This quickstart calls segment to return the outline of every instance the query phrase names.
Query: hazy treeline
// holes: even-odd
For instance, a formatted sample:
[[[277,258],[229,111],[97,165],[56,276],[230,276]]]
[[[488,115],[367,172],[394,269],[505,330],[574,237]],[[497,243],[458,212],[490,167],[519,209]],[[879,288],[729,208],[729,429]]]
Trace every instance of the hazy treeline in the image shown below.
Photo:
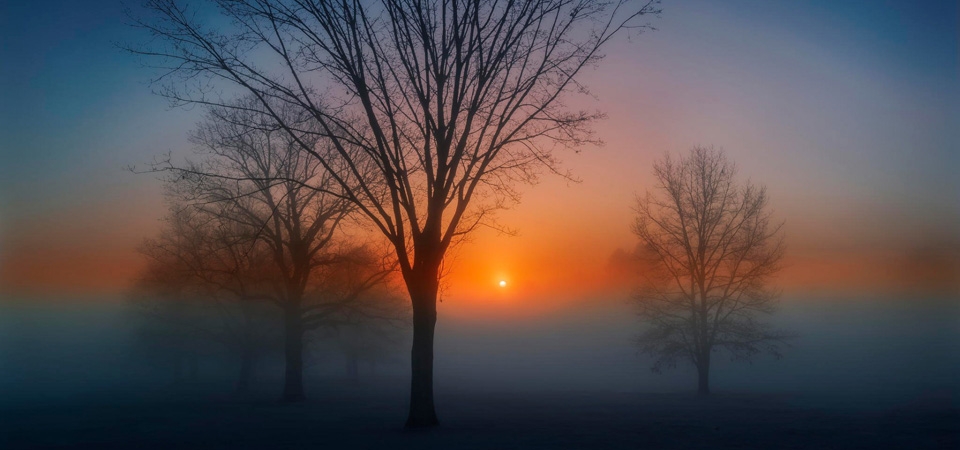
[[[214,351],[227,351],[238,361],[237,390],[247,390],[260,360],[281,354],[284,365],[283,399],[293,401],[304,399],[303,374],[307,356],[323,358],[308,349],[308,343],[326,337],[336,338],[351,377],[357,377],[359,360],[382,356],[401,344],[408,308],[394,281],[395,265],[390,255],[350,219],[355,210],[337,190],[330,177],[313,158],[298,151],[289,138],[264,116],[237,108],[212,108],[192,135],[198,160],[176,165],[169,161],[154,166],[164,177],[169,208],[161,234],[145,241],[140,250],[150,260],[136,287],[133,299],[143,313],[142,343],[164,357],[177,378],[196,377],[198,359]]]

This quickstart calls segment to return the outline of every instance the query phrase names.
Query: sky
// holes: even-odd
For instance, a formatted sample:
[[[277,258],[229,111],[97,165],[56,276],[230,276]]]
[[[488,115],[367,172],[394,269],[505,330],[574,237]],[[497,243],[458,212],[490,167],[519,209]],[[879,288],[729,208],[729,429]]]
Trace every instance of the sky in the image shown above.
[[[535,314],[558,304],[580,302],[621,289],[628,282],[611,274],[611,256],[637,245],[630,231],[634,198],[651,186],[651,164],[666,153],[681,153],[696,145],[721,146],[738,165],[741,177],[767,186],[776,217],[786,222],[788,265],[778,281],[786,293],[828,290],[856,293],[929,288],[957,293],[960,216],[960,81],[958,7],[953,1],[900,2],[854,1],[775,2],[739,1],[665,1],[654,31],[613,42],[599,67],[583,75],[595,99],[577,98],[573,104],[606,112],[609,117],[594,128],[606,144],[560,155],[579,183],[544,175],[537,186],[523,187],[522,203],[500,215],[499,222],[518,231],[514,237],[483,229],[451,255],[443,306],[451,314]],[[185,138],[201,111],[169,107],[165,100],[151,93],[150,72],[116,45],[144,38],[125,23],[121,1],[14,1],[0,4],[0,266],[0,294],[93,296],[121,294],[144,264],[137,244],[156,233],[165,210],[158,180],[126,170],[169,152],[186,156],[191,149]]]

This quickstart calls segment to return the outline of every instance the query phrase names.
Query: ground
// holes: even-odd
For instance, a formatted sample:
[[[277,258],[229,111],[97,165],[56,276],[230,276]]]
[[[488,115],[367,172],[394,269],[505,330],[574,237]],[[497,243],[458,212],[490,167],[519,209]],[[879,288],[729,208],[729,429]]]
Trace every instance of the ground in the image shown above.
[[[577,392],[506,393],[486,392],[438,392],[438,410],[443,426],[432,430],[407,431],[402,428],[406,404],[401,390],[353,388],[313,392],[313,400],[297,405],[283,405],[265,396],[241,397],[219,394],[158,392],[137,396],[114,396],[111,402],[102,395],[80,401],[40,402],[1,406],[0,448],[95,448],[99,449],[244,448],[299,449],[304,448],[533,449],[832,449],[937,449],[960,448],[960,411],[953,397],[936,395],[893,406],[876,407],[860,404],[819,406],[816,400],[799,394],[771,395],[719,393],[705,400],[686,393],[662,394]]]

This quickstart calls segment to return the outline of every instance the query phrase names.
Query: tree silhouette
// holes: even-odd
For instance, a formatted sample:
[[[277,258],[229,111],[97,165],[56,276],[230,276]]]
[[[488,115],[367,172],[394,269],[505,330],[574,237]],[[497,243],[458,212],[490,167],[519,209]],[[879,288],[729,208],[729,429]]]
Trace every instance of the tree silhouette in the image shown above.
[[[282,310],[285,371],[282,399],[293,402],[303,400],[304,341],[306,333],[329,322],[336,323],[343,310],[361,306],[360,296],[367,290],[382,284],[394,269],[387,258],[371,259],[361,246],[337,235],[342,223],[355,210],[339,191],[341,186],[320,165],[317,159],[300,151],[291,135],[279,128],[273,118],[245,107],[253,102],[245,97],[227,107],[212,107],[191,138],[197,146],[200,161],[178,166],[168,160],[159,162],[155,169],[169,172],[168,187],[192,213],[207,218],[219,228],[239,229],[246,239],[234,242],[235,253],[260,255],[259,271],[239,280],[242,287],[257,286],[256,298],[277,305]],[[339,282],[323,275],[332,268],[347,265],[356,268],[364,263],[363,277],[333,292],[333,283]],[[297,118],[281,105],[286,123],[299,123]],[[306,131],[296,139],[316,139],[316,134]],[[315,141],[315,152],[322,151]]]
[[[242,0],[213,2],[221,17],[209,20],[210,9],[189,9],[174,0],[148,0],[153,17],[134,20],[153,35],[152,45],[131,49],[165,72],[162,93],[176,102],[227,105],[224,92],[244,91],[260,102],[255,109],[274,118],[306,154],[312,155],[342,185],[344,194],[393,245],[413,308],[412,378],[408,427],[431,426],[438,424],[433,401],[433,347],[441,266],[448,248],[516,196],[513,186],[516,181],[533,181],[541,170],[558,171],[554,149],[590,141],[589,125],[600,113],[569,110],[563,102],[568,93],[586,91],[576,78],[584,68],[600,61],[600,49],[621,31],[647,29],[641,17],[659,12],[656,1],[529,0],[524,2],[481,0],[382,1]],[[294,108],[335,151],[331,154],[317,151],[315,140],[303,139],[301,123],[292,123],[275,109],[279,103]]]
[[[196,378],[197,351],[214,343],[241,356],[236,390],[243,393],[248,389],[258,357],[272,344],[276,328],[262,301],[264,289],[263,272],[270,260],[268,255],[254,244],[254,238],[250,231],[210,214],[203,214],[174,198],[162,232],[158,236],[144,241],[139,251],[148,258],[147,267],[140,276],[134,291],[133,299],[145,318],[140,335],[157,350],[174,358],[178,378],[185,358],[191,370],[191,377]]]
[[[747,359],[765,350],[779,356],[779,347],[789,335],[770,328],[759,320],[759,316],[773,312],[777,293],[765,287],[769,278],[778,271],[784,250],[780,224],[772,223],[765,188],[748,183],[737,184],[736,168],[721,150],[695,146],[688,156],[675,159],[668,155],[653,166],[657,184],[655,190],[638,199],[633,231],[641,240],[641,256],[648,261],[647,281],[636,297],[641,307],[641,316],[649,326],[639,339],[644,352],[655,356],[654,371],[674,366],[678,360],[690,360],[698,370],[698,393],[709,394],[709,375],[712,353],[723,348],[736,359]]]

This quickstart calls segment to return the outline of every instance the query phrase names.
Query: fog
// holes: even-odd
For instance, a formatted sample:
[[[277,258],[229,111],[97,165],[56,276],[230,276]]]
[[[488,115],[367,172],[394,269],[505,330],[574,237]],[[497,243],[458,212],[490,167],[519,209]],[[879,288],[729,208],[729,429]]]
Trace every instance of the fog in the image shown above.
[[[960,384],[960,303],[941,299],[857,299],[797,298],[785,300],[779,313],[774,316],[774,323],[797,334],[780,359],[761,355],[751,362],[732,361],[718,353],[711,381],[718,392],[783,393],[839,405],[853,406],[908,401],[926,396],[951,396],[955,402]],[[639,354],[633,342],[640,325],[628,306],[608,302],[602,306],[559,315],[528,324],[470,324],[442,323],[438,349],[438,379],[445,386],[452,385],[499,390],[617,391],[622,392],[679,392],[695,390],[696,373],[692,366],[679,365],[660,374],[652,373],[648,356]]]
[[[938,298],[786,298],[773,323],[796,334],[780,359],[761,355],[751,362],[731,361],[721,353],[716,356],[711,381],[716,393],[784,395],[796,402],[826,407],[881,408],[932,400],[956,407],[960,393],[960,301]],[[235,355],[213,343],[195,343],[196,365],[177,368],[143,343],[140,331],[144,321],[136,308],[116,299],[6,299],[0,316],[0,387],[7,407],[76,401],[114,401],[188,389],[192,392],[231,393],[239,364]],[[683,393],[696,391],[696,371],[685,364],[659,374],[650,371],[651,360],[633,344],[641,326],[629,302],[610,299],[586,302],[590,307],[572,308],[536,318],[492,320],[453,320],[440,317],[437,334],[435,379],[439,406],[442,410],[445,394],[459,392],[560,395],[564,393]],[[326,330],[309,340],[307,370],[307,396],[342,386],[387,388],[401,393],[408,382],[408,334],[399,334],[393,350],[361,359],[352,375],[337,330]],[[268,400],[280,394],[283,371],[280,350],[266,352],[255,369],[255,395]]]

